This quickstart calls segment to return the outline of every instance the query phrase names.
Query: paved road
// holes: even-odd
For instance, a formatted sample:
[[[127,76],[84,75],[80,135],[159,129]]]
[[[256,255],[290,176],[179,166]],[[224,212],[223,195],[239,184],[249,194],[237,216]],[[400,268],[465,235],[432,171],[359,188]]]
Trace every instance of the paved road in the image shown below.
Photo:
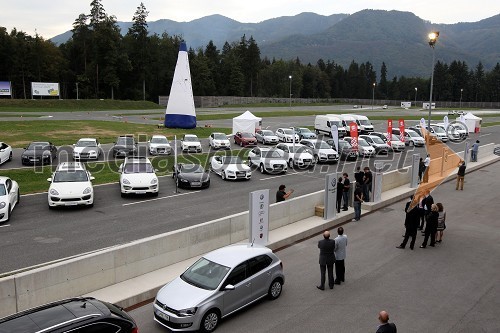
[[[319,236],[309,239],[278,252],[278,256],[283,260],[287,280],[281,297],[273,302],[265,300],[231,316],[222,322],[216,332],[255,332],[375,332],[378,324],[377,320],[378,312],[383,309],[389,311],[391,320],[395,322],[400,332],[466,333],[471,332],[500,332],[500,285],[497,280],[500,273],[500,223],[498,219],[498,195],[487,195],[488,189],[500,187],[499,162],[467,175],[464,191],[455,191],[453,182],[444,183],[433,192],[435,200],[443,203],[447,213],[447,226],[443,243],[434,248],[403,250],[394,248],[400,243],[403,230],[404,202],[400,202],[365,216],[357,223],[349,223],[344,226],[349,240],[346,268],[346,283],[326,291],[320,291],[315,288],[319,281],[318,253],[317,244]],[[151,333],[168,331],[153,321],[152,305],[148,304],[129,312],[138,323],[141,331]],[[423,240],[419,234],[417,244]]]

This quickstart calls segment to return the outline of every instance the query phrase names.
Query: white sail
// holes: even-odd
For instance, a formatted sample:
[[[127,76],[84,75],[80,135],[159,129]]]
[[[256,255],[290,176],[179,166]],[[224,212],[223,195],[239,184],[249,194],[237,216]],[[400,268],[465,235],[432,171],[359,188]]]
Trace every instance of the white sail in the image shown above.
[[[165,127],[172,128],[183,128],[188,129],[196,127],[196,116],[193,95],[190,71],[187,48],[185,43],[183,40],[180,45],[179,51],[172,84],[167,106],[165,116]]]

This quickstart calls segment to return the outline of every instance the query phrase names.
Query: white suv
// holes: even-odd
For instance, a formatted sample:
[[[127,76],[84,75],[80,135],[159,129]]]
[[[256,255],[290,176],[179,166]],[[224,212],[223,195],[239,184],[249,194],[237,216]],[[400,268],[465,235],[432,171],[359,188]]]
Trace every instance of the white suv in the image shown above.
[[[144,194],[149,193],[155,196],[157,196],[159,192],[159,182],[152,164],[151,164],[150,160],[145,157],[126,157],[124,163],[119,166],[121,196],[123,197],[128,194]]]
[[[285,160],[288,160],[288,167],[292,168],[297,165],[300,168],[304,168],[311,167],[315,164],[313,155],[311,153],[312,151],[304,145],[297,143],[295,145],[292,143],[279,143],[275,148],[282,150]]]
[[[323,162],[332,162],[337,163],[339,160],[339,156],[337,152],[329,145],[324,141],[317,139],[303,139],[300,143],[310,148],[313,153],[314,157],[314,163]]]
[[[86,205],[92,207],[94,202],[94,196],[93,187],[91,181],[95,179],[85,168],[84,164],[79,162],[65,162],[58,165],[55,171],[50,178],[46,180],[51,183],[48,192],[48,204],[49,208],[53,208],[57,206],[67,206]]]
[[[202,153],[202,149],[201,144],[199,139],[196,135],[192,134],[185,134],[183,138],[182,140],[181,138],[181,148],[183,152],[192,152],[190,151]]]
[[[211,133],[211,134],[209,138],[209,146],[213,148],[214,149],[230,149],[231,145],[229,140],[226,134],[218,132]]]
[[[273,148],[261,147],[254,147],[248,154],[248,161],[250,166],[254,165],[258,167],[261,173],[287,173],[287,161],[285,160],[283,151],[278,149]]]
[[[149,153],[152,155],[160,155],[171,154],[172,150],[172,148],[166,136],[162,135],[153,135],[147,144]]]

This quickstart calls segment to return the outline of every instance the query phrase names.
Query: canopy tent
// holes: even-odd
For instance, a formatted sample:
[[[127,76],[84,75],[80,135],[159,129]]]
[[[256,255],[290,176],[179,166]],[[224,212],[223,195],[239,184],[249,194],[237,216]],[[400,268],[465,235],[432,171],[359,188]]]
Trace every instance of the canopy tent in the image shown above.
[[[464,122],[468,129],[469,134],[470,133],[479,133],[481,128],[482,118],[476,116],[469,112],[466,114],[456,118],[457,121],[461,121]]]
[[[233,126],[232,133],[234,134],[238,132],[244,132],[255,133],[256,128],[259,128],[262,118],[254,116],[251,112],[247,110],[242,114],[234,118],[233,119]]]

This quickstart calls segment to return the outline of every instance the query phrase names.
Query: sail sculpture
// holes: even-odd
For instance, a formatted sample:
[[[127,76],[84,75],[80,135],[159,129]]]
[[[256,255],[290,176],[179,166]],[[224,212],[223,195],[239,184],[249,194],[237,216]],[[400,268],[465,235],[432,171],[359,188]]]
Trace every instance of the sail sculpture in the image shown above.
[[[171,89],[167,105],[165,117],[165,127],[172,128],[179,128],[190,129],[196,127],[196,118],[191,79],[186,43],[182,40],[180,46]]]

